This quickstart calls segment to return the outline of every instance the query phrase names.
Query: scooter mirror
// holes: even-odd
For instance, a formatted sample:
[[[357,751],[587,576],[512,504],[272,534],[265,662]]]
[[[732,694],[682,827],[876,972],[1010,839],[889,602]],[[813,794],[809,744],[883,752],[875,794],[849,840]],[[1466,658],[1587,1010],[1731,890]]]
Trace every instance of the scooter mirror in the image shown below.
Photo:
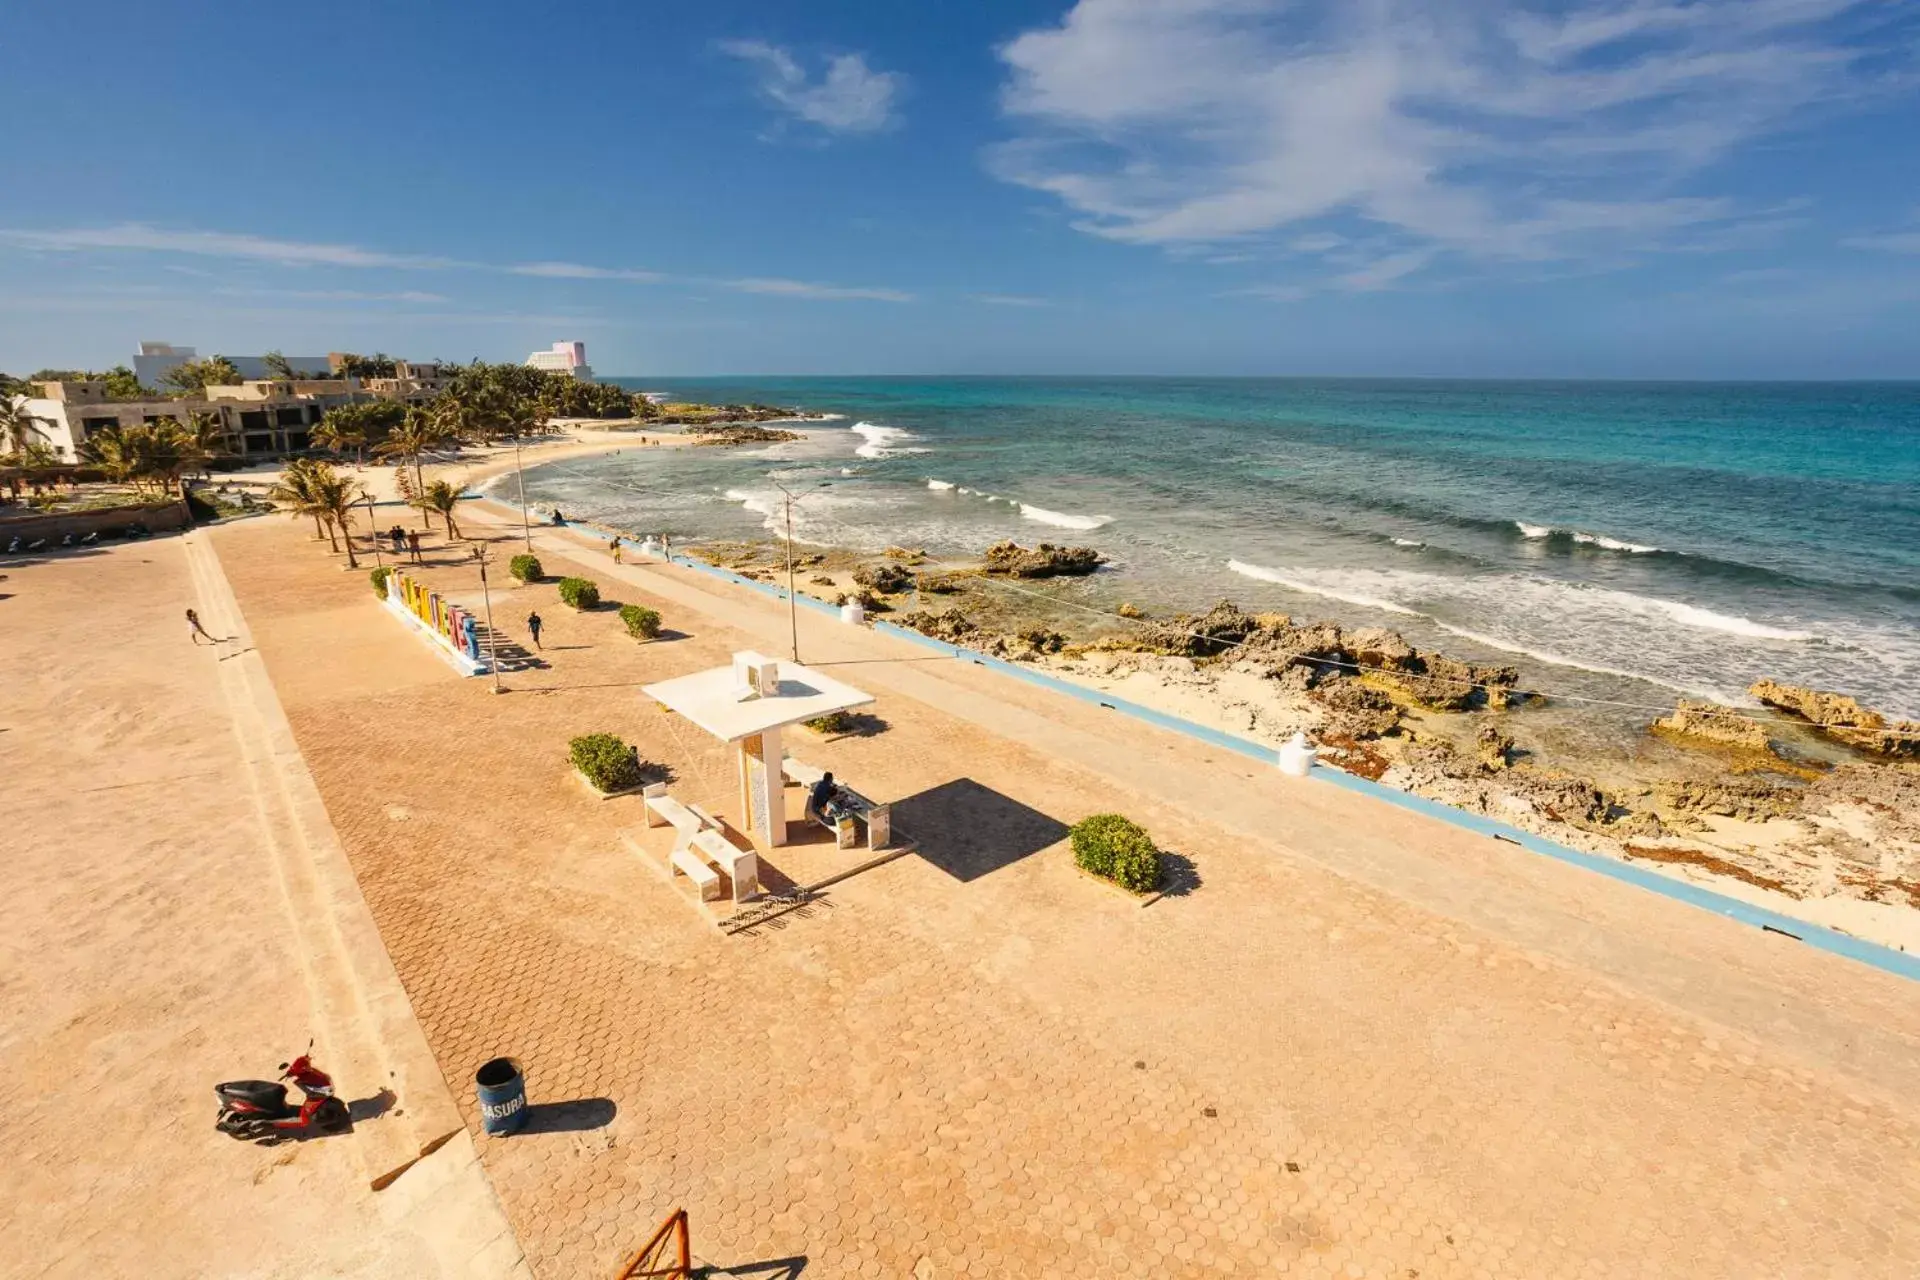
[[[279,1070],[284,1073],[288,1070],[290,1064],[284,1062],[279,1065]]]

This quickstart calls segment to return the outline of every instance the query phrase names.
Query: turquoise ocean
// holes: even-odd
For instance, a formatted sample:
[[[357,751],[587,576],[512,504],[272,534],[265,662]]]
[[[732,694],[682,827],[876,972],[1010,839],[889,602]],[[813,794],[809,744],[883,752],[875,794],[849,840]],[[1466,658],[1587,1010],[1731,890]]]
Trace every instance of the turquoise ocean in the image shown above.
[[[1081,608],[1201,609],[1226,597],[1246,607],[1395,627],[1416,643],[1519,665],[1531,688],[1620,703],[1623,720],[1682,693],[1744,703],[1744,686],[1763,675],[1852,693],[1895,714],[1920,717],[1920,384],[1660,384],[1287,379],[770,378],[619,381],[681,400],[771,402],[839,416],[807,427],[804,442],[746,449],[633,452],[529,468],[529,500],[641,534],[666,532],[683,541],[767,536],[784,487],[805,494],[793,511],[797,539],[876,550],[892,544],[963,556],[1003,538],[1093,545],[1112,559],[1111,571],[1048,592]]]

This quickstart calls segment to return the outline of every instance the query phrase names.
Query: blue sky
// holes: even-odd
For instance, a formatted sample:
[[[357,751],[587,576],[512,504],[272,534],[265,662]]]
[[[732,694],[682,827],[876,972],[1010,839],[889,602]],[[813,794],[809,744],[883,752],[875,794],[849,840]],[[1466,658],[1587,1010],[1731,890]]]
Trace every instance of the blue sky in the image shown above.
[[[114,363],[147,338],[238,354],[382,349],[419,358],[518,358],[557,339],[582,338],[601,373],[1164,373],[1630,377],[1920,377],[1920,4],[1836,0],[1608,0],[1515,4],[1478,0],[1032,0],[654,3],[249,5],[148,1],[17,6],[0,35],[11,178],[0,189],[0,369]]]

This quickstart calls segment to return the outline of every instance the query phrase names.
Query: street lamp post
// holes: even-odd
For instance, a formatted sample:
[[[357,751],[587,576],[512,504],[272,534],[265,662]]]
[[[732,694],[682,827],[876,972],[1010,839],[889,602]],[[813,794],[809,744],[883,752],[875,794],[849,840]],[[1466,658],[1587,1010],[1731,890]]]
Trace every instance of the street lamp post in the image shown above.
[[[522,440],[517,434],[515,441],[516,463],[516,473],[519,492],[519,499],[523,520],[523,537],[526,553],[531,554],[530,528],[524,483],[524,474],[522,464]]]
[[[486,547],[476,543],[472,548],[472,553],[479,566],[488,634],[487,650],[494,694],[502,693],[497,660],[497,634],[493,624],[487,568]]]
[[[830,485],[832,481],[824,481],[796,496],[770,474],[769,481],[784,494],[787,583],[789,606],[792,662],[799,664],[797,632],[797,599],[795,589],[795,573],[792,511],[795,504],[813,492]]]
[[[364,495],[369,514],[369,529],[377,568],[384,566],[380,550],[380,536],[376,526],[375,501],[370,491],[365,491]]]

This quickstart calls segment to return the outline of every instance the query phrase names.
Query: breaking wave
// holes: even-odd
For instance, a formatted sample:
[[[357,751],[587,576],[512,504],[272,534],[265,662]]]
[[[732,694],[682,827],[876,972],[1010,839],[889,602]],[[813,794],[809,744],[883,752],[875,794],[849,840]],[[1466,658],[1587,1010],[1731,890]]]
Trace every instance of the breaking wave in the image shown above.
[[[1091,516],[1057,512],[1022,502],[1017,504],[1023,518],[1056,527],[1079,531],[1089,531],[1100,528],[1112,522],[1112,516]],[[995,500],[989,495],[989,501]]]

